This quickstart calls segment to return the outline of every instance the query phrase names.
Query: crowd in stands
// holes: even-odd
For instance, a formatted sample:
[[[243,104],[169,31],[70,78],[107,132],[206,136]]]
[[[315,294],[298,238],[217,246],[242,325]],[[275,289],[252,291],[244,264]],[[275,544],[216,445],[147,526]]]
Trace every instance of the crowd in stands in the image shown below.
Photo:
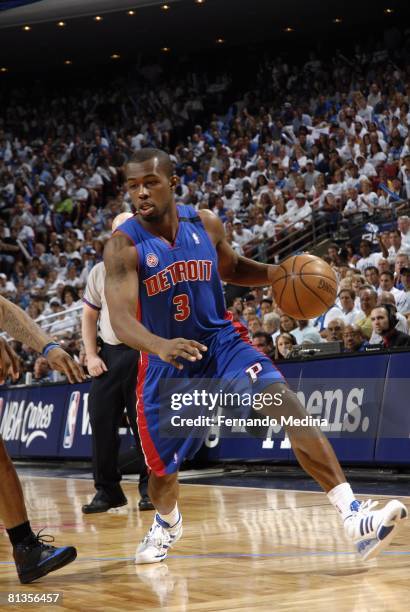
[[[176,192],[176,202],[213,210],[224,223],[229,242],[238,253],[248,255],[257,247],[286,238],[291,246],[293,237],[319,220],[325,222],[329,236],[335,237],[323,256],[334,268],[340,281],[336,305],[316,321],[295,321],[277,309],[271,291],[253,290],[229,303],[234,320],[247,326],[254,344],[276,359],[287,358],[300,343],[341,342],[348,353],[382,342],[371,313],[378,304],[391,304],[398,314],[398,329],[407,335],[410,315],[410,219],[408,213],[410,193],[410,62],[405,50],[397,50],[393,61],[385,51],[364,54],[357,46],[354,56],[310,57],[304,64],[292,65],[281,59],[262,55],[251,85],[238,94],[230,75],[221,71],[216,77],[190,72],[175,81],[155,66],[145,67],[134,80],[102,90],[73,90],[66,94],[27,96],[25,90],[13,89],[0,96],[0,293],[22,307],[81,361],[83,357],[79,328],[82,296],[90,269],[101,260],[105,241],[110,237],[112,220],[120,211],[133,210],[124,179],[123,165],[140,147],[157,147],[169,151],[180,179]],[[26,347],[16,346],[27,371],[33,371],[36,356]],[[363,223],[363,240],[350,241],[349,228],[356,222]],[[38,380],[50,375],[37,363]]]

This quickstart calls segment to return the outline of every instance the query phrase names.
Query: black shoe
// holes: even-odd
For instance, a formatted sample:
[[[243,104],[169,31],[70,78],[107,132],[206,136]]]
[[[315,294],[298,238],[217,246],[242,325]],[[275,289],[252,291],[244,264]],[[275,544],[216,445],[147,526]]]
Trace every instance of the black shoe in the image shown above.
[[[138,507],[140,511],[155,510],[155,508],[150,499],[148,495],[144,495],[139,501],[138,503]]]
[[[54,537],[45,535],[40,537],[40,531],[35,537],[28,540],[13,547],[13,554],[19,578],[22,584],[27,584],[51,572],[60,569],[77,558],[77,550],[71,546],[61,547],[57,548],[45,543],[54,541]],[[49,541],[44,538],[51,538]]]
[[[99,490],[96,494],[91,502],[82,506],[82,511],[84,514],[99,513],[108,511],[111,508],[115,508],[123,506],[127,504],[127,499],[121,492],[121,495],[117,497],[113,498],[109,497],[105,491]]]

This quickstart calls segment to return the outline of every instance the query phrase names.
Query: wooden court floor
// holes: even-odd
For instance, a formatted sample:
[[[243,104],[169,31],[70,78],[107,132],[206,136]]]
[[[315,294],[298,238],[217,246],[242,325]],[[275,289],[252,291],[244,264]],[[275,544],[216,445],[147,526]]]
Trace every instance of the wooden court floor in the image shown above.
[[[322,493],[181,484],[181,505],[184,521],[184,534],[165,562],[157,565],[135,566],[132,560],[136,545],[152,522],[153,512],[140,513],[137,509],[136,484],[123,483],[130,504],[114,513],[83,516],[81,506],[93,495],[92,482],[84,480],[36,477],[22,477],[23,485],[32,525],[37,529],[47,525],[45,532],[55,535],[57,545],[70,544],[77,546],[79,555],[74,563],[34,584],[23,586],[17,580],[6,533],[0,534],[0,597],[7,593],[62,593],[63,599],[60,606],[28,605],[0,606],[4,610],[58,610],[118,612],[123,610],[184,612],[199,611],[215,612],[301,610],[348,612],[404,611],[410,609],[410,522],[406,522],[392,546],[376,560],[366,565],[357,560],[349,542],[345,540],[339,520]],[[410,498],[399,497],[408,506]]]

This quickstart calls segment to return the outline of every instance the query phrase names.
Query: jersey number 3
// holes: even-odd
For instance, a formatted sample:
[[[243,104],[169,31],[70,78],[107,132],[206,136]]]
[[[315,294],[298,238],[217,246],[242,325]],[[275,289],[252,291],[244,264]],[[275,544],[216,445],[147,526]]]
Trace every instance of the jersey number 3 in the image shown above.
[[[176,311],[174,315],[175,320],[180,322],[186,320],[190,316],[190,312],[189,299],[187,294],[181,294],[173,297],[173,304],[177,306]]]

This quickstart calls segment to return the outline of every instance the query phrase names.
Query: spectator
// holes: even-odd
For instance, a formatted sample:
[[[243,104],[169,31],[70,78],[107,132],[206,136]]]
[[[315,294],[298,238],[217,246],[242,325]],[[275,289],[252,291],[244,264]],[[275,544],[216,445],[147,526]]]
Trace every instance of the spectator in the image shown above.
[[[383,257],[388,260],[389,264],[394,264],[395,259],[398,253],[404,253],[410,256],[410,247],[406,245],[402,245],[401,231],[395,230],[389,233],[389,243],[390,245],[388,249],[383,242],[380,243],[382,249]]]
[[[387,271],[380,274],[380,286],[378,292],[379,296],[383,292],[389,292],[393,295],[397,307],[400,313],[405,307],[405,303],[406,301],[404,292],[394,287],[394,276],[392,272]]]
[[[264,331],[272,336],[272,340],[275,333],[279,330],[280,320],[280,315],[275,312],[271,312],[263,316],[263,331]]]
[[[255,314],[259,317],[261,316],[261,312],[260,303],[261,295],[258,295],[253,291],[244,296],[243,299],[246,306],[254,307],[255,309]]]
[[[355,305],[356,293],[351,289],[342,289],[339,293],[338,297],[340,304],[342,312],[342,318],[346,326],[347,325],[351,325],[355,320],[360,313],[360,311]]]
[[[292,349],[296,344],[296,339],[292,334],[288,333],[280,333],[275,340],[275,361],[277,361],[290,358]]]
[[[8,279],[6,274],[2,273],[0,273],[0,294],[4,297],[8,299],[13,299],[16,295],[17,291],[16,287],[12,281]]]
[[[376,307],[386,305],[393,306],[397,321],[396,326],[396,330],[407,334],[409,330],[406,317],[397,311],[395,300],[392,294],[388,292],[382,292],[378,297],[377,303]],[[381,337],[376,335],[373,330],[370,338],[369,343],[373,345],[381,342]]]
[[[398,289],[402,289],[400,278],[400,270],[410,266],[410,260],[409,256],[403,253],[399,253],[396,257],[395,261],[394,270],[394,281],[395,285]]]
[[[296,194],[296,206],[289,211],[288,216],[289,221],[292,226],[297,230],[301,230],[312,221],[312,209],[303,193],[300,192]]]
[[[398,218],[397,225],[399,231],[401,235],[401,243],[406,247],[410,246],[410,219],[408,215],[403,215]],[[409,161],[410,163],[410,156],[408,156]]]
[[[354,323],[361,329],[362,333],[365,337],[369,339],[372,333],[372,325],[370,316],[372,311],[376,306],[377,302],[377,292],[369,286],[364,286],[360,289],[359,294],[361,313],[357,317]]]
[[[319,333],[308,320],[297,320],[297,328],[293,329],[291,333],[295,338],[298,345],[305,343],[321,343],[322,339]]]
[[[269,357],[273,360],[274,352],[274,348],[272,338],[270,334],[263,331],[258,331],[253,334],[252,341],[252,345]]]
[[[273,308],[273,299],[269,297],[263,297],[260,303],[261,317],[263,317],[267,314],[272,312]]]
[[[35,361],[34,366],[33,378],[35,382],[39,383],[52,382],[52,378],[51,371],[48,364],[46,357],[39,356]]]
[[[356,263],[356,267],[362,274],[364,271],[367,267],[376,267],[383,256],[382,252],[371,253],[372,244],[367,240],[361,240],[359,250],[361,257]]]
[[[260,320],[256,315],[252,315],[254,316],[249,317],[247,324],[249,333],[251,338],[252,340],[255,334],[256,333],[262,331],[262,325]]]
[[[410,267],[405,267],[400,269],[400,279],[404,294],[403,307],[401,312],[406,316],[410,311]]]
[[[410,335],[397,331],[396,326],[397,320],[394,306],[388,304],[386,305],[380,306],[372,310],[371,315],[372,328],[374,333],[382,337],[382,341],[379,343],[379,347],[387,349],[403,347],[410,347]]]
[[[248,306],[246,305],[243,310],[242,317],[244,320],[246,324],[247,324],[250,318],[256,316],[256,307],[252,305],[250,306]]]
[[[343,335],[345,324],[342,318],[336,318],[330,321],[326,330],[326,342],[343,342]]]
[[[253,238],[259,241],[264,241],[268,239],[273,237],[275,233],[274,225],[272,221],[265,219],[264,213],[258,213],[256,218],[256,222],[252,228]]]
[[[357,325],[347,324],[343,331],[343,337],[344,351],[345,353],[362,352],[364,351],[367,343],[363,336],[361,329]]]
[[[238,219],[234,219],[233,224],[234,229],[233,236],[234,240],[242,247],[252,241],[255,235],[248,229],[243,227],[242,221]]]
[[[373,266],[368,266],[370,267],[365,268],[364,273],[365,280],[367,284],[373,287],[376,291],[379,289],[380,281],[380,277],[379,272],[377,267]]]
[[[297,329],[297,323],[295,319],[283,313],[280,316],[280,323],[279,330],[272,335],[273,342],[275,342],[278,335],[282,333],[289,333],[296,329]]]

